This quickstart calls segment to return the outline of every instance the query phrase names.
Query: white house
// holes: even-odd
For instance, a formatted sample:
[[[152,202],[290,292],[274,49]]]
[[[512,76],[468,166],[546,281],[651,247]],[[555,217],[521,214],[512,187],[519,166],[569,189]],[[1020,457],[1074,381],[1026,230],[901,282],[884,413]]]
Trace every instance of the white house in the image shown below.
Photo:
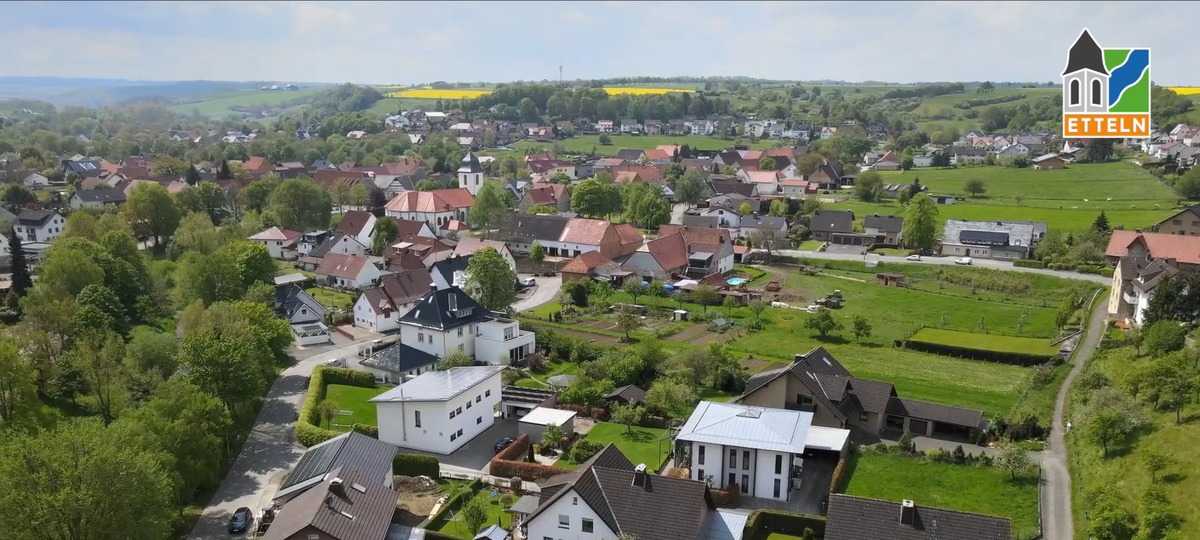
[[[743,496],[788,501],[802,473],[806,452],[821,452],[831,456],[840,454],[846,449],[850,431],[843,429],[812,426],[813,412],[748,406],[736,404],[701,401],[676,437],[677,455],[681,455],[694,480],[712,479],[712,485],[723,489],[736,484]]]
[[[55,211],[25,209],[18,216],[13,226],[16,234],[23,242],[51,242],[61,235],[65,227],[65,219]]]
[[[348,211],[343,214],[335,231],[351,237],[364,247],[371,246],[373,243],[376,218],[371,212],[363,211]]]
[[[76,191],[69,200],[70,207],[75,210],[84,209],[102,209],[107,206],[116,206],[125,202],[126,198],[125,192],[119,189],[96,189],[90,190]]]
[[[293,260],[298,257],[297,245],[302,235],[300,232],[275,227],[271,227],[249,237],[248,239],[263,244],[267,249],[273,259],[282,260]]]
[[[516,361],[524,358],[533,351],[535,336],[533,332],[521,330],[517,322],[497,315],[487,310],[458,287],[452,286],[448,288],[429,292],[398,320],[400,332],[400,342],[441,359],[457,350],[474,357],[479,361],[495,364]]]
[[[361,243],[356,236],[335,232],[328,236],[317,246],[308,252],[309,257],[318,259],[331,254],[353,255],[366,258],[368,250],[367,246]]]
[[[22,184],[26,187],[33,189],[44,188],[50,185],[49,179],[45,176],[37,172],[33,172],[28,175],[22,180]]]
[[[508,264],[509,268],[515,273],[517,271],[515,259],[508,247],[504,242],[493,240],[481,240],[470,237],[465,237],[460,239],[453,252],[452,256],[468,257],[480,249],[487,248],[494,248]]]
[[[429,279],[433,286],[440,290],[452,287],[465,287],[470,256],[460,256],[452,254],[446,258],[429,265]]]
[[[457,367],[444,371],[428,371],[370,400],[376,405],[380,440],[405,448],[445,455],[452,453],[492,426],[495,410],[501,400],[501,366],[480,366],[476,367]]]
[[[302,288],[298,286],[282,286],[275,289],[275,305],[277,312],[291,325],[324,322],[326,315],[326,309]]]
[[[599,120],[595,126],[596,131],[600,133],[614,133],[614,122],[611,120]]]
[[[332,286],[349,289],[362,289],[377,284],[381,276],[381,271],[365,257],[343,254],[330,253],[324,257],[315,272],[318,281]]]
[[[456,188],[428,191],[409,191],[401,193],[386,204],[385,211],[387,216],[391,217],[425,222],[433,230],[440,231],[443,225],[456,220],[462,222],[468,222],[468,213],[474,203],[474,196],[466,188]]]
[[[365,290],[356,301],[353,308],[355,326],[377,332],[388,332],[398,329],[398,319],[406,313],[430,290],[430,275],[423,268],[382,275],[379,286]]]

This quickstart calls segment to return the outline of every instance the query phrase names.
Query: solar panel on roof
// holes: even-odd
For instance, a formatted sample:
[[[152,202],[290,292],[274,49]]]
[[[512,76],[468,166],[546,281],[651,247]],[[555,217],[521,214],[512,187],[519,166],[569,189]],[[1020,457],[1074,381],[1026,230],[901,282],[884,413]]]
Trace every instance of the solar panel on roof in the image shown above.
[[[1004,246],[1009,244],[1009,233],[1005,232],[993,231],[965,230],[960,232],[959,239],[961,243],[966,244],[997,246]]]
[[[343,436],[331,440],[326,444],[311,448],[304,454],[279,489],[281,491],[306,481],[310,479],[327,473],[336,457],[348,438]]]

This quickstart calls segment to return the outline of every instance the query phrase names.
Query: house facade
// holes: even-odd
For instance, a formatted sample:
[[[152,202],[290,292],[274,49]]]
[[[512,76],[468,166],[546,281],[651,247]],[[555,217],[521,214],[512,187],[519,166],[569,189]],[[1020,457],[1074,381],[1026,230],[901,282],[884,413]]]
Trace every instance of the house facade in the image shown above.
[[[514,362],[524,358],[533,352],[535,337],[533,332],[521,330],[517,322],[497,315],[487,310],[458,287],[453,286],[443,289],[430,291],[398,320],[401,342],[415,349],[442,359],[458,350],[481,361],[494,364]]]
[[[324,257],[315,272],[317,280],[328,285],[345,289],[363,289],[377,284],[381,276],[380,270],[365,257],[353,255],[329,253]]]
[[[65,219],[55,211],[24,209],[17,217],[13,225],[16,235],[24,242],[42,242],[49,243],[56,239],[65,231]]]
[[[900,246],[903,240],[903,218],[898,216],[882,216],[878,214],[872,214],[864,218],[864,232],[875,237],[875,245]]]
[[[384,333],[398,330],[398,319],[406,313],[430,290],[430,278],[428,272],[423,269],[413,269],[384,275],[380,278],[378,287],[365,290],[358,298],[353,306],[354,322],[355,326],[377,332]]]
[[[373,245],[374,233],[377,218],[371,212],[363,211],[348,211],[343,214],[335,231],[351,237],[364,247]]]
[[[1184,209],[1171,216],[1164,219],[1150,229],[1155,233],[1178,235],[1200,236],[1200,204],[1196,204]]]
[[[302,236],[300,232],[275,227],[271,227],[249,237],[248,240],[260,243],[266,248],[272,258],[278,260],[294,260],[299,256],[298,243]]]
[[[125,194],[122,190],[116,189],[96,189],[92,190],[78,191],[70,198],[69,204],[73,210],[86,209],[101,209],[112,206],[117,206],[125,202],[126,198]]]
[[[947,219],[943,228],[941,254],[947,256],[1007,260],[1025,259],[1031,257],[1036,246],[1044,237],[1047,231],[1047,223],[1023,221],[1000,221],[990,222]]]
[[[464,188],[456,188],[428,191],[411,191],[400,193],[385,206],[385,213],[389,217],[425,222],[433,231],[441,231],[443,226],[452,221],[469,222],[468,213],[474,202],[474,197]]]
[[[501,373],[504,368],[499,366],[454,367],[444,371],[428,371],[370,400],[376,406],[380,440],[400,447],[446,455],[452,453],[492,426],[495,411],[501,400]]]

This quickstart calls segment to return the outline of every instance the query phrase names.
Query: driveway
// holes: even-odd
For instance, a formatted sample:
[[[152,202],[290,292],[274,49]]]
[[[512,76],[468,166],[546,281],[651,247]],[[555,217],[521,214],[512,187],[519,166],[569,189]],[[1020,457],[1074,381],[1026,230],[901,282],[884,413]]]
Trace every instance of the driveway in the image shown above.
[[[519,312],[535,308],[558,299],[562,283],[561,274],[551,277],[535,277],[536,283],[532,288],[525,293],[524,297],[520,297],[511,305],[514,311]],[[523,274],[519,277],[532,277],[529,275]]]
[[[987,259],[973,259],[973,266],[977,267],[1045,275],[1069,279],[1082,280],[1109,286],[1113,280],[1104,276],[1036,268],[1014,267],[1011,262]],[[861,247],[854,246],[858,250],[851,254],[843,253],[790,250],[779,250],[774,253],[780,256],[830,260],[847,260],[862,261]],[[907,262],[904,257],[894,256],[878,256],[878,262],[883,263],[921,264],[954,265],[955,257],[923,257],[920,262]]]
[[[239,455],[188,537],[195,540],[224,539],[231,538],[226,528],[230,516],[239,507],[249,507],[255,514],[266,502],[270,492],[282,482],[283,477],[295,464],[303,453],[303,448],[294,443],[294,423],[298,416],[299,406],[307,389],[308,379],[315,367],[328,360],[340,357],[355,357],[360,343],[379,337],[373,335],[360,342],[350,342],[342,336],[335,336],[335,345],[298,349],[291,352],[297,363],[283,371],[273,384]]]
[[[1086,337],[1077,351],[1072,369],[1063,383],[1056,400],[1052,427],[1049,442],[1042,456],[1043,483],[1042,487],[1043,513],[1042,518],[1043,536],[1049,540],[1072,540],[1074,536],[1071,503],[1071,479],[1067,462],[1067,454],[1064,437],[1064,409],[1070,387],[1092,356],[1102,335],[1107,313],[1107,304],[1103,297],[1096,299],[1096,305],[1091,316]]]
[[[467,469],[486,474],[490,460],[495,456],[494,445],[500,439],[506,437],[516,437],[518,433],[517,419],[501,418],[496,418],[493,425],[450,455],[438,454],[401,447],[401,452],[419,453],[436,456],[440,464],[458,468]]]

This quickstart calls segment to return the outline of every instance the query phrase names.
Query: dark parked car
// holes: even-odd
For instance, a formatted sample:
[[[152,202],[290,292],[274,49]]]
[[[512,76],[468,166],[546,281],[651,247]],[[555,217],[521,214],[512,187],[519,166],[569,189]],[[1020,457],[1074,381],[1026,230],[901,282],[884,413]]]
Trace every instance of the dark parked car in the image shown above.
[[[511,437],[504,437],[496,442],[494,449],[495,453],[499,453],[505,449],[513,443],[515,439]]]
[[[248,530],[252,517],[250,509],[242,506],[235,511],[230,520],[228,528],[228,532],[232,534],[244,533]]]

